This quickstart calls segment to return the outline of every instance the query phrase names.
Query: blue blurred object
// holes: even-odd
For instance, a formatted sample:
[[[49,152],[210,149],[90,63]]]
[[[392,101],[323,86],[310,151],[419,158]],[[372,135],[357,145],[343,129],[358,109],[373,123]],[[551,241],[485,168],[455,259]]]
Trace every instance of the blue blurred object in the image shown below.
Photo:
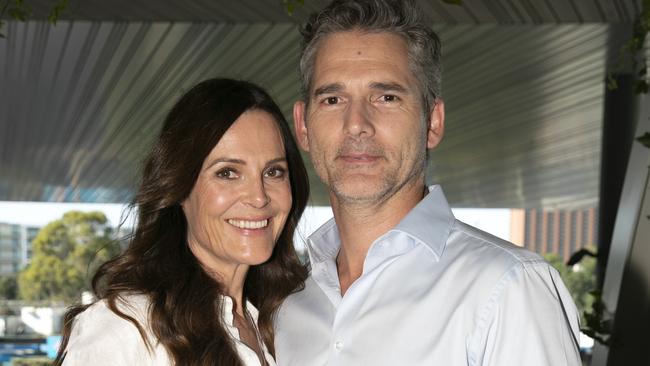
[[[56,355],[60,346],[61,341],[61,337],[60,335],[57,335],[53,336],[48,336],[46,339],[46,343],[42,345],[41,346],[41,351],[43,351],[48,357],[53,359],[56,358]]]
[[[10,361],[11,358],[17,356],[28,356],[41,354],[40,349],[40,343],[27,343],[23,344],[11,343],[0,343],[0,362]]]

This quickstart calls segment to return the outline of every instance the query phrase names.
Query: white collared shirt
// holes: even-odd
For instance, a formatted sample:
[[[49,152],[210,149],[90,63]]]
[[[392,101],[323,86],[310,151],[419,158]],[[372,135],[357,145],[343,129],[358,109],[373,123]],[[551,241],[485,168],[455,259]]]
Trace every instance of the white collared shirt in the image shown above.
[[[136,327],[130,322],[118,316],[107,307],[106,301],[102,300],[92,305],[76,317],[63,364],[65,366],[165,366],[173,364],[165,348],[158,342],[152,342],[154,347],[153,352],[149,352]],[[229,297],[223,295],[223,317],[226,329],[234,341],[236,351],[245,366],[260,366],[259,356],[240,340],[239,333],[233,322],[233,300]],[[149,324],[149,299],[143,295],[127,295],[124,303],[118,302],[120,310],[133,317],[142,325],[149,338],[155,340]],[[258,318],[258,311],[251,303],[247,302],[247,309],[256,323]],[[266,346],[262,345],[268,366],[276,365]]]
[[[307,243],[312,269],[304,290],[290,296],[283,304],[276,318],[275,329],[276,360],[279,366],[441,365],[548,366],[581,365],[578,348],[579,318],[575,306],[558,273],[539,256],[456,220],[453,215],[439,186],[432,186],[428,195],[394,228],[376,240],[368,250],[361,277],[353,283],[342,298],[335,261],[341,243],[334,220],[325,224],[310,237]]]

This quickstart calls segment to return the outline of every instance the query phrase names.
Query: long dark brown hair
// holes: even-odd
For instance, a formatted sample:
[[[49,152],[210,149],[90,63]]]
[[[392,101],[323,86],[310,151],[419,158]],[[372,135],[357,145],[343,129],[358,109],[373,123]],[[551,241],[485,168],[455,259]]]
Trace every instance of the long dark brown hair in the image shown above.
[[[300,263],[293,246],[293,233],[307,203],[309,193],[307,173],[286,121],[278,107],[264,90],[251,83],[227,79],[211,79],[200,83],[183,95],[168,114],[160,134],[145,162],[140,185],[132,205],[137,209],[137,224],[128,248],[120,255],[102,265],[93,277],[92,286],[97,298],[106,300],[108,307],[119,316],[131,322],[136,326],[148,348],[153,349],[142,324],[119,310],[118,303],[127,294],[145,294],[151,302],[149,318],[151,329],[157,341],[163,345],[176,365],[242,365],[224,325],[222,315],[221,286],[205,271],[189,249],[187,241],[187,222],[180,205],[189,195],[198,177],[204,160],[239,116],[250,110],[262,110],[272,115],[282,136],[288,165],[293,203],[286,223],[270,258],[267,262],[250,268],[244,284],[244,295],[259,311],[259,329],[268,348],[273,353],[272,317],[283,299],[293,292],[303,287],[308,270]],[[89,306],[80,305],[72,308],[66,313],[61,346],[54,365],[60,365],[63,360],[75,317]]]

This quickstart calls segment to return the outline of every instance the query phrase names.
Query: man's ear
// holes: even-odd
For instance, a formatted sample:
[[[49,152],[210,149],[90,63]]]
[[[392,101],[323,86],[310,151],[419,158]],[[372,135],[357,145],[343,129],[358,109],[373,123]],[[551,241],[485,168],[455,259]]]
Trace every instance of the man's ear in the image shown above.
[[[306,107],[305,102],[301,101],[294,102],[293,110],[294,124],[297,142],[302,149],[309,152],[309,143],[307,129],[305,121]]]
[[[432,149],[436,147],[441,141],[444,134],[444,119],[445,115],[444,108],[444,102],[439,98],[430,113],[427,128],[427,148]]]

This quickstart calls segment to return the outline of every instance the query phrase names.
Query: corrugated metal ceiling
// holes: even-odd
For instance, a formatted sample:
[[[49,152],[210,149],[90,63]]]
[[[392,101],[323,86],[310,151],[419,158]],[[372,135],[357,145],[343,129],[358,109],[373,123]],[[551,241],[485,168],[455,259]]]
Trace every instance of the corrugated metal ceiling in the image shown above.
[[[72,5],[72,21],[62,20],[54,28],[42,21],[8,22],[7,40],[0,40],[0,200],[123,202],[131,198],[140,162],[166,111],[181,93],[195,83],[208,77],[225,76],[252,80],[269,89],[288,117],[298,90],[297,61],[299,39],[295,23],[321,2],[310,1],[292,17],[287,16],[280,1],[116,1],[109,3],[89,0]],[[597,204],[604,79],[612,31],[630,28],[629,22],[639,10],[639,1],[503,1],[473,0],[458,8],[438,1],[420,1],[426,14],[431,18],[444,43],[444,94],[447,112],[447,130],[442,145],[431,154],[431,180],[442,184],[455,206],[494,207],[583,207]],[[314,178],[314,203],[325,203],[325,193]],[[35,17],[42,17],[47,1],[35,1]]]

